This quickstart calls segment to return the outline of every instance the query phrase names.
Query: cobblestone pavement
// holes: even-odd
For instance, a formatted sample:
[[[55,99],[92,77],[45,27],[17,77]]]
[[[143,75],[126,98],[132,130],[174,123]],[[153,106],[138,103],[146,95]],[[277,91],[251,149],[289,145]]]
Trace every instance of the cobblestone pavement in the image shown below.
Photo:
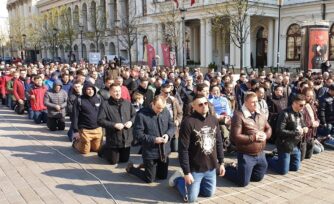
[[[65,131],[57,132],[49,132],[45,125],[36,125],[27,119],[26,115],[19,116],[1,105],[0,110],[0,204],[11,203],[144,203],[178,203],[182,202],[176,190],[168,187],[167,180],[151,184],[145,184],[135,177],[126,173],[124,169],[126,165],[122,164],[116,167],[108,164],[93,153],[86,156],[80,155],[71,148],[71,144],[68,140]],[[269,171],[263,181],[258,183],[251,183],[248,187],[242,188],[237,187],[223,178],[218,178],[217,191],[214,197],[208,199],[204,198],[199,199],[199,203],[284,203],[334,203],[334,151],[328,150],[323,153],[303,162],[300,172],[292,172],[285,176],[277,175]],[[171,154],[170,175],[178,167],[177,154]],[[141,160],[140,155],[132,154],[130,159],[138,164]],[[132,149],[135,154],[138,150]],[[232,161],[230,157],[227,161]]]

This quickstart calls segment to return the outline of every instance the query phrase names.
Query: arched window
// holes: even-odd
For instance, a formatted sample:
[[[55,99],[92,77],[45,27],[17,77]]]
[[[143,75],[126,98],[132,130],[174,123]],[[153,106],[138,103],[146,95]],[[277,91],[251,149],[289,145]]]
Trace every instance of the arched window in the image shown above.
[[[301,48],[301,30],[299,25],[297,24],[294,24],[290,25],[287,32],[286,47],[286,60],[289,61],[298,61],[300,60]]]
[[[334,24],[333,24],[330,29],[329,36],[329,60],[334,60]]]

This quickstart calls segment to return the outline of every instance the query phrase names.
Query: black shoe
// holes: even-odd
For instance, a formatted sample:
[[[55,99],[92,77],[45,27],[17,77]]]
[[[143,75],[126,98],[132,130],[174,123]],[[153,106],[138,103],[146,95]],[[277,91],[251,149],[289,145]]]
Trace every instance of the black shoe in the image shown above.
[[[267,160],[274,157],[275,155],[275,153],[271,152],[269,153],[265,153],[265,156]]]
[[[76,138],[74,136],[72,139],[72,147],[75,148],[75,145],[74,147],[76,140]]]

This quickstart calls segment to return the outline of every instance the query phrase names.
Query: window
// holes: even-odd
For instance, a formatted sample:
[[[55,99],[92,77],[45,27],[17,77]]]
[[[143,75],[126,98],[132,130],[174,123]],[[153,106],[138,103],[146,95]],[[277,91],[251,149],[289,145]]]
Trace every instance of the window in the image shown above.
[[[333,24],[330,29],[329,36],[329,60],[334,60],[334,24]]]
[[[297,24],[294,24],[290,25],[287,32],[286,47],[286,60],[289,61],[298,61],[300,60],[301,48],[301,30],[299,25]]]

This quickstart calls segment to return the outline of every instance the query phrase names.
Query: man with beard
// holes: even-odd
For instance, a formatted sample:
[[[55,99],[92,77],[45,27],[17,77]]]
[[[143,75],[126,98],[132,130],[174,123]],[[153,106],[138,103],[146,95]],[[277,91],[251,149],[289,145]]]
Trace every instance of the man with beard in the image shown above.
[[[274,87],[274,91],[272,97],[273,98],[268,98],[267,105],[268,103],[269,117],[269,124],[271,125],[273,134],[269,142],[274,143],[275,143],[276,138],[275,135],[276,137],[275,131],[276,133],[276,123],[279,113],[283,111],[286,107],[287,109],[287,97],[286,99],[283,95],[283,89],[282,85],[276,85],[278,86]]]
[[[112,164],[128,162],[130,154],[130,149],[133,138],[132,126],[134,122],[136,111],[129,101],[123,99],[121,95],[121,85],[115,83],[110,86],[110,98],[103,103],[99,111],[98,118],[98,124],[103,127],[106,131],[106,143],[104,144],[99,152],[99,156],[104,157]]]
[[[142,78],[141,77],[139,86],[138,88],[134,93],[138,92],[139,93],[143,95],[144,97],[144,102],[143,107],[149,107],[153,99],[154,95],[155,94],[151,91],[153,90],[148,89],[148,85],[149,83],[148,78]]]
[[[52,131],[60,130],[64,130],[65,128],[65,120],[67,101],[68,96],[66,92],[67,91],[62,90],[62,84],[60,80],[56,80],[53,84],[53,89],[52,89],[45,93],[44,103],[47,108],[48,112],[47,127]]]
[[[96,89],[94,85],[88,82],[87,81],[83,88],[82,92],[82,96],[78,97],[74,103],[72,120],[73,118],[73,133],[74,131],[73,140],[73,147],[78,150],[82,154],[86,154],[91,151],[98,152],[100,148],[102,137],[102,128],[97,124],[98,114],[99,108],[101,104],[101,99],[98,97]]]
[[[29,92],[30,98],[30,103],[32,111],[33,119],[36,124],[45,123],[47,122],[47,114],[46,107],[44,104],[44,98],[46,91],[47,93],[47,89],[43,84],[42,77],[38,75],[36,76],[35,76],[33,80],[34,84],[32,88]]]
[[[190,116],[185,118],[182,122],[180,129],[179,148],[179,161],[182,169],[182,173],[177,171],[169,178],[169,184],[171,187],[175,186],[185,201],[191,202],[195,202],[198,196],[210,197],[214,195],[216,187],[216,168],[218,167],[219,176],[225,175],[223,147],[221,133],[219,127],[219,123],[215,116],[209,114],[208,99],[203,95],[197,93],[192,104],[193,111]]]
[[[20,77],[16,80],[14,81],[13,86],[13,93],[17,102],[17,106],[15,110],[18,114],[23,114],[25,109],[27,105],[26,103],[27,103],[25,94],[26,84],[26,78],[27,72],[25,69],[21,69],[20,72]]]

